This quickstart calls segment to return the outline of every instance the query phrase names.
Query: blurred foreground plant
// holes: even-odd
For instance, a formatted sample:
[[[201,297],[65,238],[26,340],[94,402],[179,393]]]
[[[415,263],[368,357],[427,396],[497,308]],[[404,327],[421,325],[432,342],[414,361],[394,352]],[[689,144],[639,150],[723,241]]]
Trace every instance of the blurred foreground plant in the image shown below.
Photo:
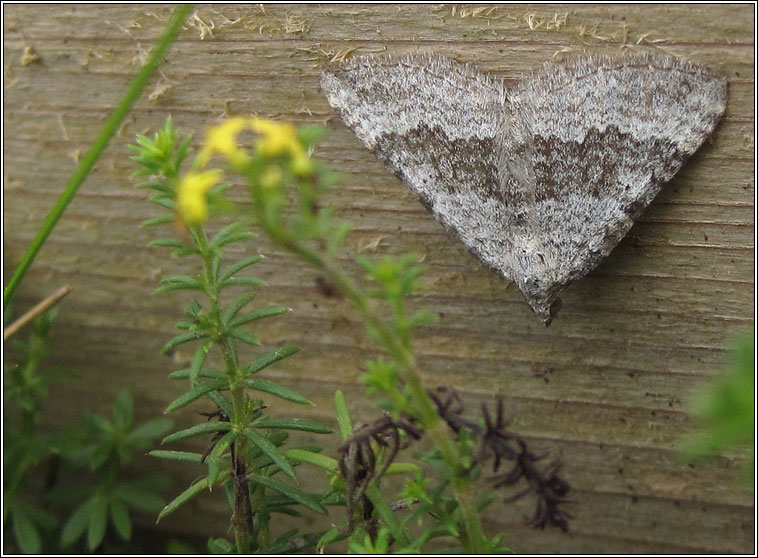
[[[690,409],[700,429],[683,440],[681,448],[686,455],[692,458],[702,458],[715,455],[727,451],[738,451],[745,454],[747,458],[744,469],[746,478],[753,482],[755,438],[755,346],[753,334],[742,335],[736,342],[730,364],[727,370],[697,392],[690,403]]]

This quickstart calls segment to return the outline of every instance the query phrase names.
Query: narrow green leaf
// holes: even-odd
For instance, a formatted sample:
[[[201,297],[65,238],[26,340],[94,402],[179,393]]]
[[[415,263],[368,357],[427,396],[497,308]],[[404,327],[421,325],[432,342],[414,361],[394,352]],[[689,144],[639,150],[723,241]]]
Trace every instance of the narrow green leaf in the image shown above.
[[[420,473],[421,469],[415,464],[411,463],[391,463],[388,467],[384,474],[385,476],[407,474],[413,474]]]
[[[262,256],[259,255],[246,258],[229,267],[219,279],[222,282],[232,277],[241,270],[253,265],[261,260]]]
[[[212,238],[209,243],[215,245],[220,241],[222,241],[228,236],[241,231],[242,225],[239,221],[235,221],[219,230]]]
[[[408,535],[402,527],[398,518],[378,488],[375,483],[370,483],[366,489],[365,494],[373,505],[376,512],[383,521],[396,541],[402,546],[406,546],[411,543]]]
[[[204,338],[208,337],[208,334],[205,332],[195,331],[191,331],[179,335],[175,337],[166,343],[161,350],[161,353],[165,353],[169,351],[175,347],[181,344]]]
[[[291,465],[286,458],[267,438],[250,428],[246,428],[244,432],[248,439],[260,449],[265,454],[272,459],[275,464],[286,474],[292,478],[295,478],[295,472]]]
[[[341,541],[348,537],[347,521],[339,528],[335,527],[326,532],[319,540],[317,544],[317,550],[321,553],[326,546],[333,543]]]
[[[222,538],[211,538],[208,542],[208,550],[213,554],[225,555],[230,554],[235,554],[236,550],[233,544],[227,540]]]
[[[176,203],[171,199],[165,197],[161,195],[157,195],[159,196],[154,196],[150,198],[151,202],[162,207],[171,211],[176,211]]]
[[[222,247],[231,243],[242,241],[250,238],[255,235],[251,232],[241,232],[239,233],[233,234],[226,236],[223,240],[215,242],[215,246]]]
[[[119,500],[113,500],[110,504],[110,513],[111,521],[120,537],[126,541],[130,540],[132,532],[132,525],[127,508]]]
[[[133,400],[130,391],[127,389],[123,389],[118,392],[113,408],[113,423],[116,429],[122,430],[127,428],[132,424],[133,410]]]
[[[139,225],[144,228],[154,226],[170,223],[174,221],[175,217],[169,214],[166,214],[158,216],[145,220]]]
[[[333,428],[317,422],[304,419],[293,418],[291,419],[285,418],[263,417],[251,425],[252,428],[261,429],[265,428],[278,429],[295,430],[316,433],[328,434],[334,432]]]
[[[250,345],[255,346],[260,345],[260,341],[256,336],[249,332],[236,328],[233,328],[226,330],[226,334],[230,337],[238,339]]]
[[[289,460],[302,463],[307,463],[321,468],[328,472],[332,473],[338,470],[339,463],[336,459],[317,453],[300,449],[291,449],[285,451],[284,454]]]
[[[62,548],[68,547],[72,544],[84,533],[88,526],[93,512],[94,502],[91,498],[80,505],[70,516],[62,530],[60,544]]]
[[[316,498],[308,494],[302,492],[293,486],[273,478],[268,477],[254,473],[249,475],[250,479],[257,483],[281,493],[304,505],[314,511],[323,515],[327,515],[327,510],[320,504]]]
[[[351,421],[348,412],[343,392],[340,389],[335,392],[334,402],[339,431],[342,438],[344,440],[351,436],[353,432]]]
[[[139,482],[143,479],[139,478],[131,481],[120,482],[113,491],[115,495],[126,504],[135,509],[148,513],[153,513],[161,509],[164,504],[164,499],[156,492],[154,487],[150,486],[144,486],[145,482]]]
[[[257,320],[281,314],[287,312],[287,307],[271,307],[269,308],[259,309],[242,315],[234,319],[230,325],[233,327],[237,327]]]
[[[208,396],[225,415],[231,419],[234,416],[233,407],[229,401],[220,393],[216,391],[208,392]]]
[[[216,442],[213,449],[205,461],[208,465],[208,473],[207,477],[209,486],[213,486],[218,479],[220,469],[220,465],[223,455],[229,447],[237,438],[238,433],[234,431],[231,431],[226,433],[223,437]]]
[[[190,374],[189,378],[192,385],[196,384],[200,375],[204,361],[213,343],[213,340],[207,340],[202,346],[197,349],[190,367]]]
[[[24,554],[40,554],[42,547],[41,538],[36,526],[24,510],[17,506],[14,506],[11,512],[14,536],[19,547]]]
[[[300,349],[295,346],[285,346],[265,354],[245,366],[244,371],[245,375],[252,375],[274,363],[275,362],[282,360],[297,353]]]
[[[130,432],[125,440],[129,443],[140,446],[147,446],[155,438],[163,435],[171,428],[173,421],[167,418],[155,418],[147,421],[141,424]]]
[[[137,186],[138,188],[147,189],[151,189],[161,193],[165,194],[169,197],[175,195],[173,190],[167,183],[151,180],[140,182]]]
[[[159,293],[177,290],[198,290],[203,291],[205,288],[202,281],[198,278],[184,275],[175,275],[171,276],[168,276],[161,279],[159,287],[155,289],[154,293]]]
[[[90,552],[98,548],[104,539],[108,515],[108,501],[103,497],[95,497],[93,507],[88,526],[87,535],[87,545]]]
[[[201,463],[202,458],[202,454],[194,452],[189,452],[165,450],[153,450],[148,453],[154,457],[177,461],[197,463]]]
[[[206,478],[202,478],[197,482],[189,487],[163,508],[158,516],[157,521],[158,521],[175,511],[195,496],[200,493],[208,487],[208,483]]]
[[[168,443],[198,435],[227,431],[231,429],[231,425],[226,422],[208,422],[206,423],[202,423],[189,428],[174,433],[164,438],[161,443],[162,444]]]
[[[235,315],[245,306],[255,298],[256,292],[250,291],[237,298],[233,304],[227,309],[223,316],[222,321],[224,324],[228,324]]]
[[[164,238],[162,239],[158,239],[152,240],[149,244],[149,246],[163,247],[174,248],[182,248],[186,246],[180,241],[176,239],[172,238]]]
[[[201,367],[198,374],[198,378],[221,378],[224,374],[223,372],[215,369],[205,367]],[[168,377],[171,379],[188,379],[191,373],[191,369],[189,368],[173,371]]]
[[[224,288],[232,286],[263,286],[266,284],[262,280],[252,277],[232,277],[219,282],[219,288]]]
[[[243,382],[246,387],[259,391],[270,394],[288,401],[300,404],[312,404],[309,400],[300,394],[290,389],[271,381],[257,378],[248,378]]]
[[[184,393],[170,403],[165,412],[171,412],[183,407],[199,398],[211,390],[216,390],[228,387],[229,383],[227,378],[222,378],[197,384],[190,390]]]

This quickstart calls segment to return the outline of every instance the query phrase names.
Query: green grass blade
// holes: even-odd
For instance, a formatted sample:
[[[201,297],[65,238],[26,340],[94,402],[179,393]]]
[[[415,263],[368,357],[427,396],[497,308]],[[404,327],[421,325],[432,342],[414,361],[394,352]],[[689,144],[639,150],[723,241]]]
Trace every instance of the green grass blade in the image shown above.
[[[7,308],[25,274],[56,224],[116,132],[145,88],[149,80],[162,62],[169,47],[181,30],[185,19],[194,8],[191,4],[177,6],[171,21],[156,45],[152,50],[147,61],[133,80],[122,100],[111,115],[91,147],[84,156],[52,209],[45,219],[10,280],[4,291],[3,308]]]

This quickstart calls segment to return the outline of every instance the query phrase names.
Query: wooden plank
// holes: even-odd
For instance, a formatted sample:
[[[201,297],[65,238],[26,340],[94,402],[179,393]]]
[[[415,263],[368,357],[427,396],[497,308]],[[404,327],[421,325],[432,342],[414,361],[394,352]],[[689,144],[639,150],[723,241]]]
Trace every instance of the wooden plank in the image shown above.
[[[316,154],[345,176],[324,201],[355,226],[343,258],[347,265],[355,255],[378,257],[413,251],[424,255],[426,289],[411,300],[412,307],[428,306],[442,316],[440,322],[419,332],[417,354],[430,384],[458,386],[473,410],[497,393],[506,397],[514,416],[513,427],[539,448],[561,453],[572,485],[575,517],[570,534],[529,530],[521,525],[531,502],[495,507],[487,516],[488,532],[505,531],[515,551],[555,553],[754,552],[753,495],[735,482],[741,462],[736,453],[693,468],[681,463],[674,448],[681,435],[694,429],[685,412],[689,393],[722,368],[733,335],[754,328],[754,14],[750,5],[471,5],[329,5],[202,6],[174,46],[160,76],[137,106],[56,229],[22,286],[17,304],[20,311],[66,282],[75,290],[61,303],[56,355],[60,363],[76,370],[82,380],[66,385],[49,404],[57,422],[75,416],[82,400],[103,411],[120,387],[132,386],[141,418],[158,415],[182,387],[165,376],[190,358],[186,350],[164,358],[157,354],[181,314],[184,296],[150,296],[161,274],[192,271],[191,262],[167,258],[164,251],[146,248],[153,234],[137,224],[155,213],[128,175],[134,170],[125,146],[172,115],[180,131],[197,133],[226,114],[256,113],[297,122],[326,123],[330,132]],[[610,257],[587,277],[566,289],[560,316],[548,330],[537,321],[516,288],[486,270],[453,239],[335,117],[318,86],[320,71],[332,58],[374,52],[438,52],[475,65],[510,82],[545,62],[583,52],[619,53],[624,50],[663,52],[699,61],[729,77],[728,112],[711,139],[665,188]],[[134,75],[146,50],[158,36],[172,8],[158,5],[46,6],[4,5],[4,267],[7,274],[18,261],[69,174]],[[344,389],[356,418],[377,416],[356,382],[366,357],[378,355],[347,303],[321,296],[314,285],[317,274],[258,238],[243,250],[268,256],[253,271],[269,284],[259,296],[266,303],[287,305],[292,311],[257,330],[267,347],[291,342],[302,347],[301,354],[266,373],[309,395],[316,405],[304,410],[291,405],[275,406],[285,414],[332,422],[331,399],[336,388]],[[223,536],[228,514],[215,492],[158,526],[166,532]],[[183,484],[199,471],[164,465]],[[23,66],[20,57],[29,46],[40,59]],[[188,425],[196,419],[190,409],[177,415],[177,424]],[[333,453],[338,442],[307,438]],[[145,470],[155,467],[153,459],[136,463]]]

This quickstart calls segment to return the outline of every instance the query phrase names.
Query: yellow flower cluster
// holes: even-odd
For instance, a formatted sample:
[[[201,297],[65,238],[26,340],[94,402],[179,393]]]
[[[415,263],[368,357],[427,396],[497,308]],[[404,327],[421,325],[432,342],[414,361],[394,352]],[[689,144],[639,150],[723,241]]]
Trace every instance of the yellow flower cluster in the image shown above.
[[[198,224],[206,220],[208,216],[207,192],[221,181],[223,173],[218,168],[205,171],[191,171],[184,175],[177,190],[177,208],[180,215],[185,224],[190,225]]]
[[[204,169],[214,155],[218,154],[227,159],[234,169],[243,170],[251,160],[249,154],[237,144],[237,135],[247,129],[259,135],[256,147],[258,153],[265,157],[276,157],[289,153],[291,171],[297,175],[305,175],[312,171],[311,161],[292,124],[273,121],[256,117],[233,117],[210,129],[203,145],[195,161],[194,169]],[[178,187],[177,196],[178,211],[185,224],[192,225],[200,223],[208,217],[207,192],[221,181],[222,175],[221,170],[193,170],[182,178]],[[263,186],[274,187],[281,179],[281,168],[272,166],[262,177]]]

